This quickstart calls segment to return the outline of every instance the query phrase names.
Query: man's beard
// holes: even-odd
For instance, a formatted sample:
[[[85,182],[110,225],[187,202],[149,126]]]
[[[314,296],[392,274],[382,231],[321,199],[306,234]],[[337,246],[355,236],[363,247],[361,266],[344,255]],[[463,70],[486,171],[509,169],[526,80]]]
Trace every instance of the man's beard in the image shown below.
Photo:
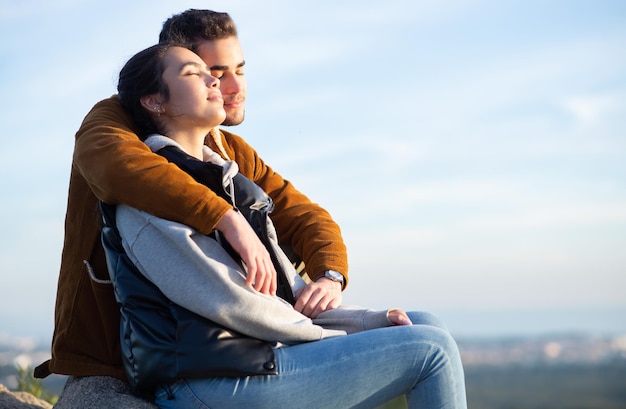
[[[237,113],[233,115],[227,116],[225,120],[223,121],[221,125],[224,126],[235,126],[240,124],[244,121],[245,115],[245,111],[242,111],[241,114]]]

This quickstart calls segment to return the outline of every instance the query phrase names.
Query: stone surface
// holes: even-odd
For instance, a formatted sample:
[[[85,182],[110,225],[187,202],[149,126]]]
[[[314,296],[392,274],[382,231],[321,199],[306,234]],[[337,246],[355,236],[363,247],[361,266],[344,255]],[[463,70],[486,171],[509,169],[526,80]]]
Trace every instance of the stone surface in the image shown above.
[[[133,394],[128,383],[115,378],[103,376],[92,376],[90,377],[70,377],[54,408],[57,409],[108,409],[113,408],[136,409],[158,409],[155,405],[148,401],[140,398]]]
[[[0,408],[5,409],[38,409],[42,408],[47,409],[52,409],[52,404],[37,398],[30,394],[25,392],[13,392],[8,389],[4,385],[0,384]]]

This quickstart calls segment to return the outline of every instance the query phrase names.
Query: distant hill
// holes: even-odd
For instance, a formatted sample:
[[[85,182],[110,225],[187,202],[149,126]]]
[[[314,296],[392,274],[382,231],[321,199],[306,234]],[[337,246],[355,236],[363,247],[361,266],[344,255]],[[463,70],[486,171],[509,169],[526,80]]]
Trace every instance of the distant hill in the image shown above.
[[[520,336],[512,337],[477,338],[459,339],[457,340],[465,366],[478,365],[533,364],[547,363],[574,364],[592,364],[612,362],[626,359],[626,335],[603,336],[576,333],[572,334],[557,334],[529,337]]]

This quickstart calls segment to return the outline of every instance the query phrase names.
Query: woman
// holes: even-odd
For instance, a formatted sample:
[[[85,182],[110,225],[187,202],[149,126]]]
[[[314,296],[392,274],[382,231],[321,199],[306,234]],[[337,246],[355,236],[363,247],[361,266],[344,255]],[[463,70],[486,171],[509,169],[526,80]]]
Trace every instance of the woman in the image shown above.
[[[312,320],[294,310],[290,300],[303,283],[279,248],[271,221],[267,216],[273,207],[270,198],[244,175],[239,174],[237,164],[228,160],[212,130],[222,122],[224,115],[218,83],[198,56],[185,47],[174,45],[156,45],[137,54],[122,68],[118,89],[121,103],[133,118],[148,145],[204,183],[211,185],[215,195],[206,200],[228,200],[234,207],[221,216],[211,237],[203,235],[188,226],[158,218],[127,206],[118,206],[115,217],[124,250],[143,278],[168,300],[154,303],[163,310],[158,314],[178,328],[217,328],[221,335],[207,338],[203,345],[195,345],[191,355],[199,360],[209,356],[204,373],[202,366],[162,377],[154,385],[157,406],[165,408],[203,407],[252,408],[328,408],[373,407],[404,394],[409,408],[466,408],[463,372],[457,347],[447,330],[430,314],[408,313],[398,309],[380,312],[344,307],[324,312]],[[144,344],[139,352],[135,349],[143,328],[159,318],[150,315],[154,308],[139,308],[123,296],[130,286],[118,277],[128,277],[111,261],[110,268],[123,315],[121,334],[125,352],[125,364],[130,378],[148,364],[149,358],[159,354],[158,348],[150,349],[157,337]],[[213,364],[220,360],[234,363],[232,367],[221,368]],[[190,354],[185,340],[180,344],[172,343],[172,348],[185,348],[185,354]],[[245,360],[238,361],[240,354],[249,354]],[[158,364],[147,372],[160,371]],[[170,304],[180,308],[171,313]],[[189,318],[191,325],[179,325]]]

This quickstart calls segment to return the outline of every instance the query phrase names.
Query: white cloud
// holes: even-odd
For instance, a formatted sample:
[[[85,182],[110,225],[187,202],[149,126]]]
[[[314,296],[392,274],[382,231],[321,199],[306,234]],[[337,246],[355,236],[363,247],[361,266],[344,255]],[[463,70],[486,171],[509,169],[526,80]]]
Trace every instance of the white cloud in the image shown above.
[[[523,194],[518,184],[503,180],[495,180],[442,180],[420,184],[412,186],[407,186],[396,193],[399,198],[398,203],[402,203],[408,207],[423,204],[468,203],[482,202],[495,204],[504,202],[508,203],[519,200]]]
[[[566,98],[563,104],[564,108],[574,116],[579,123],[586,124],[593,124],[603,119],[606,114],[619,108],[622,111],[624,111],[624,102],[619,99],[617,95],[611,94],[603,94],[601,95],[596,95],[578,96]]]
[[[522,115],[531,107],[534,111],[543,110],[548,116],[550,108],[560,108],[565,100],[577,94],[585,95],[589,90],[610,86],[615,79],[621,78],[626,67],[626,58],[622,52],[624,41],[621,36],[564,40],[533,44],[504,50],[500,53],[472,54],[461,59],[444,60],[422,80],[411,83],[420,86],[411,93],[407,93],[407,97],[417,96],[417,106],[435,118],[441,118],[445,121],[470,124],[478,119],[498,120],[502,115]],[[582,100],[573,99],[571,103],[582,114],[596,112],[598,108],[606,109],[614,97],[600,95]],[[407,103],[398,105],[414,110],[416,106]]]
[[[523,229],[543,229],[580,226],[617,226],[626,224],[626,201],[611,203],[604,202],[572,203],[563,199],[560,204],[551,203],[542,205],[537,203],[532,206],[522,207],[511,212],[496,214],[488,214],[473,217],[465,223],[465,227],[473,229],[507,232]]]

